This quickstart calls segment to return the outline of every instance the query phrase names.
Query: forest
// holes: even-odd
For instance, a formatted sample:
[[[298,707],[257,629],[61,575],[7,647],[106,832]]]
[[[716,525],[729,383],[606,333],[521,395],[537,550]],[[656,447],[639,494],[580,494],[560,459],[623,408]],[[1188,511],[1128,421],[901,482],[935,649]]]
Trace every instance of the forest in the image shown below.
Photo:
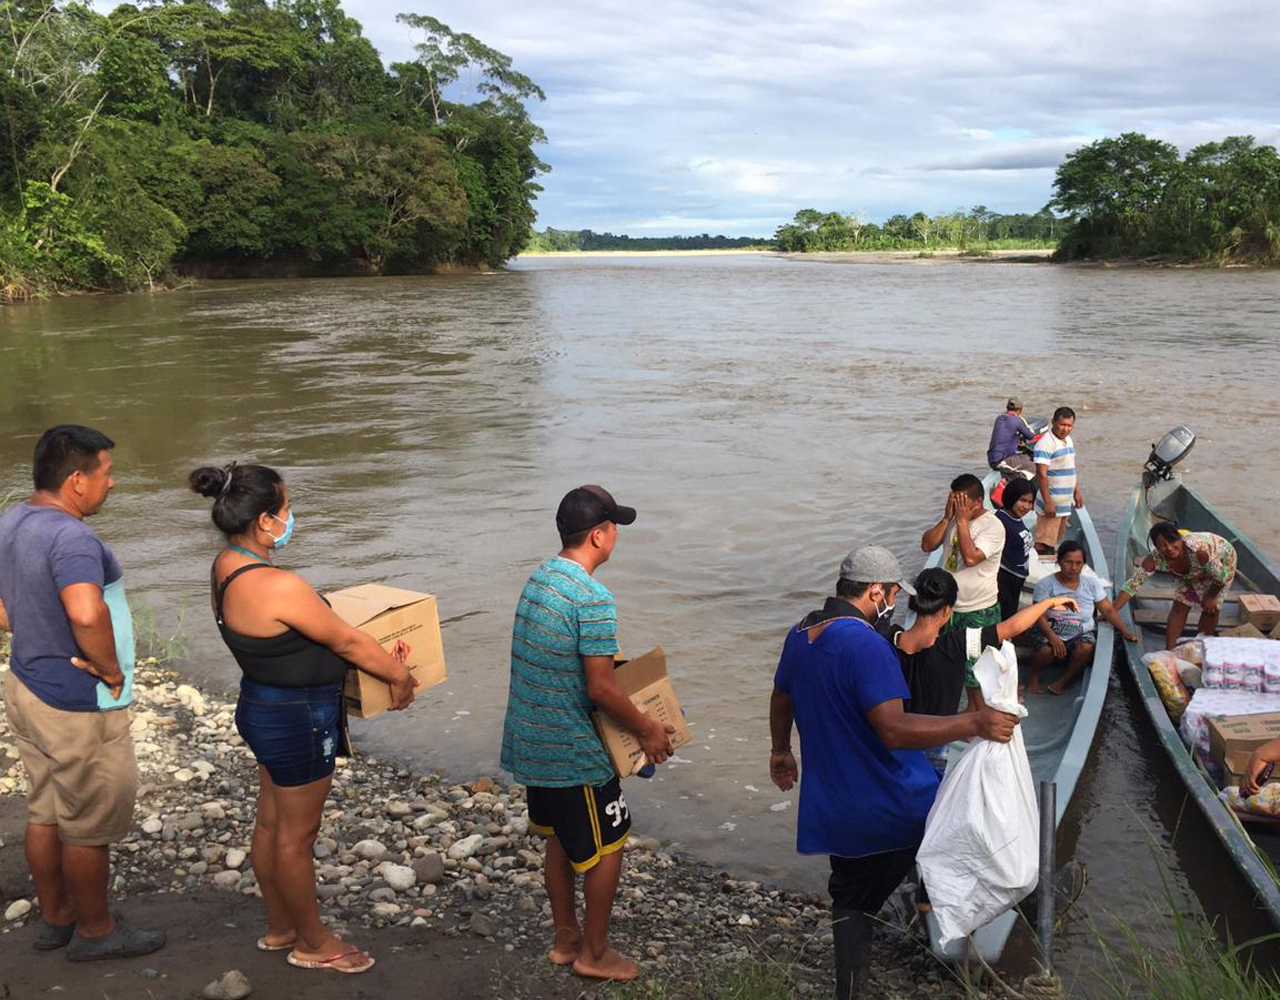
[[[390,273],[453,266],[498,266],[523,249],[531,235],[538,175],[547,169],[534,149],[546,139],[528,112],[545,94],[507,56],[427,15],[401,14],[396,19],[415,41],[413,60],[387,65],[336,0],[201,0],[118,6],[107,14],[73,2],[0,1],[0,103],[4,117],[0,167],[0,300],[67,290],[120,290],[154,286],[178,273],[214,267],[223,273],[260,274],[287,264],[297,273]]]

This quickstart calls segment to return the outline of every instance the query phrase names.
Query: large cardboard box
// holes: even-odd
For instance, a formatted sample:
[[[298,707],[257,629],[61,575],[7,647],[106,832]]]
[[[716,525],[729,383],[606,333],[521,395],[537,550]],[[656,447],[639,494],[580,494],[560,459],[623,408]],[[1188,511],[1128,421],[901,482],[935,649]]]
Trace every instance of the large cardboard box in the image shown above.
[[[1265,632],[1275,628],[1280,622],[1280,597],[1269,594],[1241,594],[1239,598],[1241,620]]]
[[[1263,639],[1268,638],[1266,634],[1256,626],[1250,623],[1245,623],[1237,626],[1220,630],[1217,634],[1222,637],[1230,637]]]
[[[621,689],[641,712],[661,723],[676,727],[670,739],[674,749],[691,741],[691,734],[668,677],[664,650],[659,646],[637,658],[618,662],[615,668],[615,676]],[[617,772],[624,777],[637,773],[647,762],[637,738],[603,711],[597,710],[593,715],[597,730]]]
[[[447,675],[435,595],[378,584],[366,584],[333,592],[326,596],[336,614],[349,624],[372,636],[394,658],[407,665],[412,675],[419,681],[418,693],[445,680]],[[357,718],[371,718],[388,709],[391,703],[391,686],[364,672],[352,669],[347,675],[344,692],[348,713]]]
[[[1223,767],[1228,785],[1238,785],[1243,777],[1252,753],[1260,746],[1280,736],[1280,712],[1244,715],[1209,717],[1210,758]]]

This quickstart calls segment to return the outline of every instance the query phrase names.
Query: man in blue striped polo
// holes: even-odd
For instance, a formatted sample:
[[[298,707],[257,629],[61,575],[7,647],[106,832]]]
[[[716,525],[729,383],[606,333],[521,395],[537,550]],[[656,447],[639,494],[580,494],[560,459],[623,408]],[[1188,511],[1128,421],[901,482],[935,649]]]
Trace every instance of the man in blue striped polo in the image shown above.
[[[1066,526],[1075,507],[1084,507],[1078,484],[1075,450],[1071,434],[1076,417],[1075,410],[1062,405],[1053,414],[1050,431],[1041,436],[1036,442],[1033,457],[1036,473],[1037,491],[1035,508],[1036,518],[1034,537],[1037,552],[1043,555],[1053,554],[1063,539]]]
[[[500,763],[526,787],[530,829],[546,838],[545,882],[556,930],[549,960],[588,977],[622,981],[638,977],[638,965],[609,947],[608,928],[631,821],[617,774],[590,718],[596,706],[636,735],[649,761],[661,763],[671,754],[670,727],[656,722],[639,712],[614,679],[618,619],[613,594],[591,574],[609,558],[616,542],[618,525],[634,523],[636,510],[618,504],[603,487],[588,485],[572,489],[561,501],[556,518],[562,550],[539,566],[526,582],[515,614],[509,695]],[[575,906],[575,873],[584,873],[585,920],[580,927]]]

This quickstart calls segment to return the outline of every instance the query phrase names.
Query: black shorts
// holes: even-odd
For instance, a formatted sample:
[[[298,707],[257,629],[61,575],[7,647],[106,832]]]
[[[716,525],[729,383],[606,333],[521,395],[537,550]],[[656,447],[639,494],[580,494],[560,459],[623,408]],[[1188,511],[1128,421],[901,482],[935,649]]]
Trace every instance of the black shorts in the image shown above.
[[[621,790],[619,777],[615,775],[611,780],[597,787],[583,785],[563,788],[541,787],[527,787],[529,828],[542,836],[558,838],[576,872],[584,872],[592,868],[603,856],[621,850],[631,830],[631,816]]]

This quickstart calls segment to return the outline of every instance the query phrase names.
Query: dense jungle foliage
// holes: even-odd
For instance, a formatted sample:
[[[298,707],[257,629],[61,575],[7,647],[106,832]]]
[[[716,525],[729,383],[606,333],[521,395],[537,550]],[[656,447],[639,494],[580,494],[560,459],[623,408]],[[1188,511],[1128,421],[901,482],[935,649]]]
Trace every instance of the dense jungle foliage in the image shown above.
[[[402,14],[396,19],[416,42],[414,60],[387,65],[336,0],[166,0],[102,12],[63,0],[2,0],[0,9],[0,299],[67,289],[124,289],[156,283],[176,269],[214,262],[250,273],[269,262],[297,262],[310,269],[370,273],[425,269],[442,264],[499,265],[523,248],[530,236],[537,175],[547,169],[533,150],[545,137],[529,116],[525,103],[545,98],[538,85],[514,69],[510,58],[426,15]]]

